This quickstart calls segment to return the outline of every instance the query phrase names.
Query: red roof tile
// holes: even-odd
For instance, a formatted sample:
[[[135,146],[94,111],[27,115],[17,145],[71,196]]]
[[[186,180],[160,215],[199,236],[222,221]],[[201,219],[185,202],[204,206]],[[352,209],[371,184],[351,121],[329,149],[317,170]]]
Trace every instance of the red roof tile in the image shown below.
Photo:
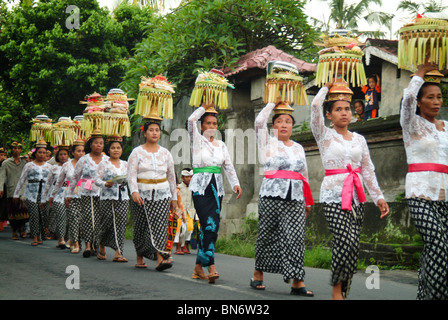
[[[271,45],[264,48],[253,51],[244,55],[237,61],[235,69],[233,71],[229,68],[225,68],[223,71],[226,77],[237,74],[249,69],[257,68],[265,70],[269,61],[278,60],[288,62],[294,64],[298,67],[299,73],[309,73],[316,72],[317,64],[308,63],[282,51]]]

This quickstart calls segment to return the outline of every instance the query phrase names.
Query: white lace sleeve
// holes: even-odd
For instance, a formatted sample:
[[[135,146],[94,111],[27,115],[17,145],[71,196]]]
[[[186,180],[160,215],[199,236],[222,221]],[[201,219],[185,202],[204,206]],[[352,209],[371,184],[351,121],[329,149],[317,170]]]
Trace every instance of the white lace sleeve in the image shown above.
[[[18,182],[14,193],[13,198],[19,198],[21,193],[22,189],[23,188],[28,176],[28,172],[30,171],[32,164],[32,162],[28,162],[24,167],[21,174],[20,178]]]
[[[201,141],[201,135],[197,127],[197,121],[201,118],[204,113],[205,115],[205,109],[201,106],[194,111],[190,116],[188,120],[187,126],[190,139],[192,155],[193,157],[193,164],[200,164]],[[198,157],[199,154],[199,159]]]
[[[173,158],[170,152],[168,150],[167,155],[167,179],[169,183],[170,190],[172,195],[171,200],[177,200],[177,193],[176,188],[177,186],[176,181],[176,177]]]
[[[50,198],[55,198],[59,191],[62,187],[65,181],[67,169],[68,168],[67,165],[69,162],[68,162],[63,165],[59,175],[50,196]],[[69,161],[71,161],[70,159]],[[70,163],[69,165],[71,165]]]
[[[383,194],[380,188],[376,178],[374,165],[371,160],[369,150],[365,138],[362,138],[362,149],[361,170],[361,174],[364,182],[374,203],[377,205],[379,200],[384,198]]]
[[[105,188],[106,181],[104,180],[103,179],[105,174],[106,168],[106,161],[101,161],[98,166],[95,177],[94,178],[94,183],[100,188]]]
[[[410,136],[408,135],[418,134],[420,130],[418,121],[416,121],[417,95],[418,91],[424,83],[424,80],[418,76],[414,76],[411,80],[408,87],[404,91],[401,109],[400,118],[400,123],[403,129],[403,138],[406,139]]]
[[[134,192],[139,192],[137,183],[138,165],[138,156],[136,147],[131,153],[128,159],[128,184],[131,196]]]
[[[310,124],[312,133],[316,140],[319,145],[324,138],[325,137],[325,133],[328,129],[325,125],[323,110],[323,106],[327,94],[329,89],[325,86],[320,89],[318,93],[313,100],[311,106],[311,122]]]
[[[259,113],[255,120],[255,129],[257,140],[258,147],[260,152],[261,160],[263,164],[265,163],[267,154],[267,146],[270,145],[270,136],[269,131],[267,125],[268,120],[271,113],[275,107],[275,103],[268,103]]]
[[[55,181],[55,176],[57,172],[54,167],[53,165],[48,176],[48,177],[45,183],[42,193],[41,199],[41,203],[46,203],[49,197],[48,197],[52,186],[54,181]]]
[[[223,143],[224,162],[223,163],[222,167],[223,167],[228,180],[231,186],[232,190],[233,190],[235,186],[240,186],[238,178],[233,164],[230,157],[229,153],[225,144]]]
[[[73,178],[71,182],[70,183],[69,188],[68,195],[72,196],[74,192],[80,178],[81,178],[84,164],[85,163],[87,159],[87,155],[85,155],[79,159],[76,164],[74,170]]]

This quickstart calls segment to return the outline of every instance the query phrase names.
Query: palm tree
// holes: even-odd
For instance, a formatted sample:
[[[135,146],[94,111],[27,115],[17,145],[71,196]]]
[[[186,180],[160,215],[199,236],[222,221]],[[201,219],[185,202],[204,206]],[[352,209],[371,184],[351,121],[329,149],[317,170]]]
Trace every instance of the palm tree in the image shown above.
[[[311,21],[316,27],[320,28],[322,32],[329,33],[330,26],[336,29],[345,29],[351,31],[352,34],[360,33],[359,26],[359,21],[364,20],[370,25],[372,24],[387,25],[389,30],[390,30],[392,15],[382,12],[374,12],[368,9],[373,4],[380,5],[382,4],[382,0],[362,0],[354,4],[349,4],[344,0],[322,0],[330,3],[330,14],[327,21],[312,18]],[[381,31],[372,31],[361,31],[365,36],[385,38],[385,33]]]
[[[429,0],[423,3],[420,1],[401,0],[396,10],[402,10],[408,12],[413,19],[419,14],[426,12],[441,12],[448,8],[448,5],[444,5],[442,0],[439,1],[435,0]]]

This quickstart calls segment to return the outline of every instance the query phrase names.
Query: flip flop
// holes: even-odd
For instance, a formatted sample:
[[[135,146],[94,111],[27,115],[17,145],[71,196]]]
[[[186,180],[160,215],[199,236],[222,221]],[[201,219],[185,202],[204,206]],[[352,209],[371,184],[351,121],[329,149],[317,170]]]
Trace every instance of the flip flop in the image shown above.
[[[97,259],[100,260],[106,260],[106,256],[104,253],[104,255],[98,252],[97,255]]]
[[[38,242],[34,241],[31,243],[31,246],[38,246]]]
[[[146,263],[142,263],[144,264],[137,264],[136,263],[135,268],[143,268],[141,269],[146,268],[147,268],[147,267]]]
[[[313,297],[314,295],[312,291],[307,290],[307,288],[306,287],[296,288],[292,288],[291,286],[291,290],[290,294],[292,295],[296,295],[309,297]]]
[[[193,279],[208,280],[208,276],[206,275],[200,275],[195,272],[193,272],[192,276],[192,280]]]
[[[87,258],[91,256],[91,250],[85,250],[83,253],[83,257],[86,258]]]
[[[156,267],[155,269],[158,271],[163,271],[172,267],[172,263],[165,262],[164,264],[163,262],[161,263],[157,266]]]
[[[262,280],[254,280],[252,277],[250,280],[250,286],[256,290],[265,290],[265,287]]]
[[[219,277],[219,273],[217,272],[215,272],[208,275],[208,280],[210,284],[214,284],[216,279],[220,278]]]
[[[123,257],[115,257],[113,260],[113,262],[125,263],[129,261],[125,258]]]

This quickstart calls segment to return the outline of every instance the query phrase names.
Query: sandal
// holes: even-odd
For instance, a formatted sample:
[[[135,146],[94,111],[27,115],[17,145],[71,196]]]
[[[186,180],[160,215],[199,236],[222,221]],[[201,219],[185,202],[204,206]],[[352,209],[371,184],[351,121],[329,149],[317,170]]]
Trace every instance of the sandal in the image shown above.
[[[256,290],[265,290],[265,287],[263,283],[263,280],[254,280],[252,277],[250,280],[250,286]]]
[[[202,275],[197,274],[199,273],[193,272],[192,276],[192,280],[193,279],[208,280],[208,276],[204,274]]]
[[[38,246],[38,242],[34,241],[31,243],[31,246]]]
[[[146,263],[141,263],[143,264],[137,264],[136,263],[135,268],[143,268],[141,269],[146,268],[147,268],[147,267]]]
[[[218,272],[213,272],[215,273],[211,273],[208,275],[208,279],[210,284],[214,284],[216,279],[218,279],[220,275],[219,274]]]
[[[129,261],[125,258],[121,256],[119,257],[117,257],[113,258],[113,262],[117,262],[122,263],[128,262]]]
[[[155,269],[158,271],[162,271],[168,269],[172,267],[172,263],[168,262],[161,262]]]
[[[14,240],[19,240],[19,237],[16,235],[14,235],[14,237],[13,235],[11,239]]]
[[[290,294],[292,295],[296,295],[309,297],[313,297],[314,295],[312,291],[308,291],[306,287],[295,288],[291,287],[291,291]]]
[[[106,254],[101,254],[99,251],[97,254],[97,259],[100,260],[106,260]]]
[[[76,254],[80,252],[80,248],[73,248],[72,250],[71,248],[71,253]]]

